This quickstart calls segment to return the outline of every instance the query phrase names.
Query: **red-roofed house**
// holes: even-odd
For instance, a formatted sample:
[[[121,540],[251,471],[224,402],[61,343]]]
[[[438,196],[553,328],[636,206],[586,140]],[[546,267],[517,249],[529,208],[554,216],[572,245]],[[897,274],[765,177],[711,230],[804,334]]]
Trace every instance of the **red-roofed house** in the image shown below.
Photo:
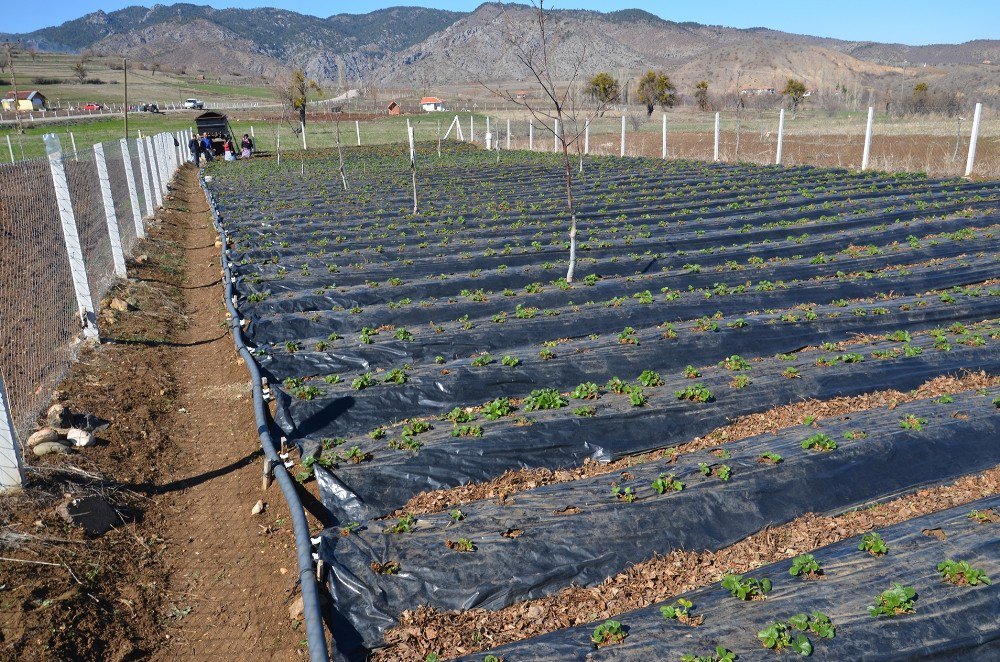
[[[24,111],[44,110],[46,106],[46,97],[36,90],[30,90],[17,92],[17,109]],[[14,91],[9,91],[0,101],[5,111],[10,111],[14,110]]]
[[[443,111],[445,110],[445,101],[436,97],[428,96],[430,97],[425,97],[420,100],[420,104],[423,110],[428,112]]]

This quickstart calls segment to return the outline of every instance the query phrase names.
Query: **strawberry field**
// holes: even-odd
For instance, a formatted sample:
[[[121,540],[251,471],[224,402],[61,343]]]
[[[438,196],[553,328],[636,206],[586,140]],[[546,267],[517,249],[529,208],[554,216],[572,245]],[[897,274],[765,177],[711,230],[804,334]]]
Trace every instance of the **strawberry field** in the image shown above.
[[[331,599],[327,621],[339,657],[392,660],[773,659],[781,650],[838,659],[988,656],[1000,653],[999,592],[988,580],[1000,572],[1000,285],[998,280],[1000,185],[902,174],[592,157],[573,175],[579,227],[576,278],[566,283],[569,237],[562,164],[551,154],[418,146],[415,215],[409,162],[396,145],[345,151],[345,190],[336,153],[276,164],[268,160],[212,165],[210,188],[228,242],[236,303],[245,336],[274,397],[273,428],[296,449],[288,457],[303,488],[317,490],[324,510],[317,549]]]

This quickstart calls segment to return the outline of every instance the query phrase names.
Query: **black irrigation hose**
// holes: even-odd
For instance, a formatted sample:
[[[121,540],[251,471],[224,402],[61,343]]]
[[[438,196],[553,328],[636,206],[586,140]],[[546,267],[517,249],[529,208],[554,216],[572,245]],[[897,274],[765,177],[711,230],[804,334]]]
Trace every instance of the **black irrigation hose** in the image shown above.
[[[266,459],[265,477],[269,472],[278,482],[290,511],[295,537],[305,623],[311,662],[329,662],[330,658],[324,629],[310,535],[304,508],[297,492],[296,487],[281,458],[269,430],[269,412],[265,404],[260,369],[244,341],[238,312],[235,306],[234,282],[228,257],[228,237],[221,224],[213,195],[209,192],[200,173],[199,182],[209,203],[215,228],[219,233],[223,246],[221,261],[224,274],[225,301],[230,317],[228,325],[231,329],[235,345],[250,373],[257,429]]]

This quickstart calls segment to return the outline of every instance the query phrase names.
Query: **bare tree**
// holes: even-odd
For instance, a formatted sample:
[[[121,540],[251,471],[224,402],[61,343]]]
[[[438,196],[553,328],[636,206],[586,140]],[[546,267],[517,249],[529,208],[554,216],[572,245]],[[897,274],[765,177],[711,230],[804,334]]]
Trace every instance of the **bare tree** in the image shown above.
[[[73,65],[73,74],[76,79],[82,84],[86,78],[88,72],[85,66],[84,60],[82,59]]]
[[[155,77],[156,72],[161,69],[161,66],[159,62],[153,62],[150,67],[151,75]]]
[[[532,0],[531,9],[535,16],[529,28],[517,27],[503,6],[503,36],[507,50],[524,68],[542,93],[538,102],[516,91],[496,89],[482,82],[482,86],[504,100],[526,110],[541,127],[553,133],[561,149],[565,182],[566,207],[570,217],[569,237],[570,251],[566,282],[573,283],[576,261],[577,239],[577,219],[573,196],[573,176],[570,158],[570,147],[575,147],[582,163],[582,136],[589,121],[603,113],[614,100],[594,98],[588,105],[576,94],[586,55],[585,48],[581,48],[565,66],[569,73],[568,81],[561,86],[555,82],[556,58],[553,52],[553,36],[547,25],[548,12],[544,7],[544,0]]]

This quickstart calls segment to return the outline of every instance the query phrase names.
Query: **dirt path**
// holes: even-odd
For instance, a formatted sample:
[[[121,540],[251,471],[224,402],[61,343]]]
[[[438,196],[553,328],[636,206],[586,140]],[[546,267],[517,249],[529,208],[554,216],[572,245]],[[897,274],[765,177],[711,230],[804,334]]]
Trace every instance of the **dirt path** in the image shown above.
[[[186,169],[179,177],[172,204],[177,211],[166,214],[165,223],[179,225],[187,266],[183,286],[183,311],[188,321],[171,352],[177,392],[178,425],[172,436],[178,459],[162,475],[159,535],[166,540],[164,563],[168,573],[166,633],[157,659],[294,659],[304,650],[302,626],[289,618],[288,606],[297,595],[294,541],[287,508],[276,485],[265,494],[261,489],[261,451],[252,411],[248,376],[225,329],[224,291],[220,279],[219,252],[206,201],[193,170]],[[259,498],[269,504],[264,514],[253,516],[250,511]]]

